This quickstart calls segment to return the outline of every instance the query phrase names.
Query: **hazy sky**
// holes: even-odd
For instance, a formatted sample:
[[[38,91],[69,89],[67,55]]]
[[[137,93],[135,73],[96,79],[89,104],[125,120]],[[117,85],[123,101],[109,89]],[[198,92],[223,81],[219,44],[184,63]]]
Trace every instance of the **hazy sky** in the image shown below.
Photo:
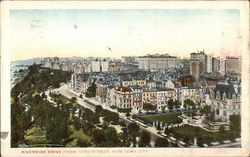
[[[150,9],[130,10],[126,9],[90,10],[85,9],[81,10],[11,10],[10,14],[11,44],[11,52],[12,60],[25,59],[36,57],[57,56],[61,57],[80,56],[86,57],[90,56],[107,57],[114,57],[119,58],[120,56],[133,55],[143,55],[151,53],[168,53],[173,55],[189,57],[189,53],[199,50],[205,50],[205,52],[219,56],[222,46],[229,55],[235,55],[238,50],[237,44],[240,33],[240,14],[239,10],[219,10],[165,9]],[[112,51],[107,48],[110,47]]]

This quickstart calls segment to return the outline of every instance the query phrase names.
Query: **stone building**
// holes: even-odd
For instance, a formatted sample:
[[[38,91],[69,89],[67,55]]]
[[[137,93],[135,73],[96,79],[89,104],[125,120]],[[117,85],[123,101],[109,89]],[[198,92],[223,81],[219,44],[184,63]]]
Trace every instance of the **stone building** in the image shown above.
[[[88,87],[88,83],[89,75],[88,73],[82,74],[75,74],[75,73],[71,75],[71,86],[70,86],[73,91],[80,94],[85,94],[86,91]]]
[[[214,90],[211,91],[210,96],[211,104],[211,108],[214,113],[215,119],[220,119],[223,121],[229,121],[230,116],[233,115],[240,115],[241,101],[241,87],[239,86],[228,85],[222,84],[217,84]]]
[[[133,94],[131,88],[127,87],[119,86],[120,87],[113,88],[110,97],[110,101],[111,105],[109,106],[115,106],[119,108],[133,108],[132,98]]]

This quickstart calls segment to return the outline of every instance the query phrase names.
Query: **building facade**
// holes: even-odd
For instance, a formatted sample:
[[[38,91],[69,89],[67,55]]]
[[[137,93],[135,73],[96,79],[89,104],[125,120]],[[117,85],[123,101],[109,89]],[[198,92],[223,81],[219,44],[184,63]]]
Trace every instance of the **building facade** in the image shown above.
[[[84,74],[77,74],[73,73],[71,76],[71,89],[75,92],[81,94],[85,94],[87,89],[89,85],[88,82],[89,76],[90,75],[86,73]]]
[[[204,64],[198,60],[190,60],[190,75],[191,75],[196,79],[198,79],[201,75],[203,73],[202,69],[203,71],[203,66]]]
[[[226,73],[241,73],[241,62],[240,58],[236,57],[227,57],[226,60]]]
[[[217,84],[214,90],[212,90],[210,94],[211,106],[211,110],[213,111],[215,118],[216,119],[220,119],[220,120],[229,122],[229,119],[231,115],[240,115],[241,103],[241,88],[238,86],[229,85],[221,84]]]
[[[177,65],[177,57],[174,56],[164,55],[155,54],[155,55],[140,56],[138,59],[139,67],[139,69],[149,70],[153,70],[170,69],[174,69]]]
[[[113,106],[124,109],[127,108],[132,108],[134,107],[132,101],[133,94],[131,88],[127,87],[119,86],[120,87],[113,88],[110,97],[111,95],[110,101],[111,99],[110,103],[111,101],[111,106]]]

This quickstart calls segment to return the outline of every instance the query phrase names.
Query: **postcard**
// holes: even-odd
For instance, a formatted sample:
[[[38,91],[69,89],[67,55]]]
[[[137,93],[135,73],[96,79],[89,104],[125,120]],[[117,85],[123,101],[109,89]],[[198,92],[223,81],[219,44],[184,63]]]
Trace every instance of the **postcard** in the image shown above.
[[[24,156],[159,156],[167,155],[172,156],[250,156],[250,127],[249,76],[250,72],[249,55],[249,2],[245,1],[92,1],[14,1],[3,1],[1,7],[1,156],[5,157]]]

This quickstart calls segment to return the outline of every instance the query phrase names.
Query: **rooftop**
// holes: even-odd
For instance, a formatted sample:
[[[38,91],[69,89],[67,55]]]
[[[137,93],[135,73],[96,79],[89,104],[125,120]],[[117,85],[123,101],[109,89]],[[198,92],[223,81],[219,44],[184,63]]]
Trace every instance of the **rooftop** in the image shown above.
[[[167,54],[152,54],[154,55],[149,54],[145,56],[139,56],[139,58],[178,58],[175,56],[171,56]]]
[[[115,90],[117,91],[124,92],[131,92],[132,90],[131,89],[127,87],[119,86],[118,88],[117,86]]]

